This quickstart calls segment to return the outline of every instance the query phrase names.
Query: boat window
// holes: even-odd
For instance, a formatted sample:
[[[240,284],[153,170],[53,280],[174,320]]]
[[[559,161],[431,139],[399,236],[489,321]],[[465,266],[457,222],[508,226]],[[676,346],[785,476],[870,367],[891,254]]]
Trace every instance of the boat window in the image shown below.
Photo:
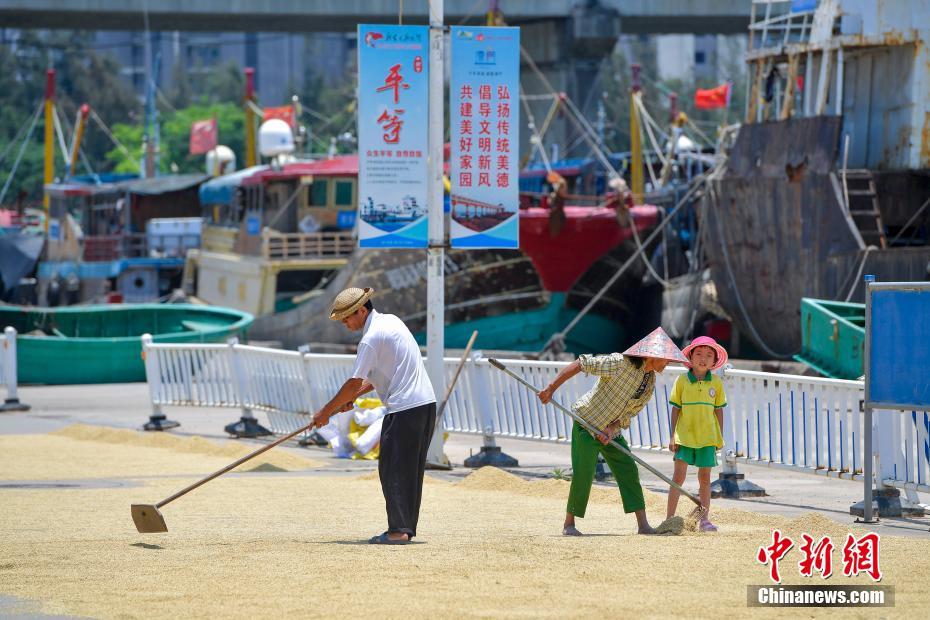
[[[328,202],[328,179],[316,179],[311,186],[311,190],[309,193],[310,202],[307,206],[325,207]]]
[[[353,185],[352,181],[335,181],[335,202],[336,206],[349,206],[353,205],[352,195]]]

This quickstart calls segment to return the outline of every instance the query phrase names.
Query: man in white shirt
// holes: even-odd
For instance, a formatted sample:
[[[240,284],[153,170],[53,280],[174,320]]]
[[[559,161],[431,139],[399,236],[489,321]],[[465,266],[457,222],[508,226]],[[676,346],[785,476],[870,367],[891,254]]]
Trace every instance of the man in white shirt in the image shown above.
[[[350,330],[363,332],[351,378],[346,381],[333,399],[318,411],[313,418],[318,426],[324,426],[335,413],[350,409],[355,399],[374,389],[388,411],[382,426],[379,463],[379,475],[385,500],[388,519],[388,530],[370,539],[372,544],[406,544],[416,535],[427,452],[436,424],[436,398],[417,344],[408,328],[397,316],[376,312],[370,300],[374,289],[349,288],[339,294],[333,304],[330,318],[341,322]]]

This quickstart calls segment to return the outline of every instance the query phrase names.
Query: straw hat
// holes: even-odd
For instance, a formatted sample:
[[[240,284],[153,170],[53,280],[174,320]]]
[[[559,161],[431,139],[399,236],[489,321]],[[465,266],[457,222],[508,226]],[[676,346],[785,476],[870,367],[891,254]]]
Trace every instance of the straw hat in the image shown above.
[[[688,360],[678,348],[662,328],[658,328],[622,353],[625,356],[632,356],[648,358],[664,359],[669,361],[687,364]]]
[[[715,370],[721,368],[728,360],[728,355],[726,350],[712,338],[707,336],[701,336],[696,338],[682,351],[685,356],[690,358],[691,353],[696,347],[703,346],[711,347],[716,352],[716,361],[710,370]],[[691,368],[690,361],[685,364]]]
[[[343,290],[339,293],[336,298],[331,309],[330,320],[341,321],[355,312],[368,301],[375,291],[371,287],[361,288],[354,287]]]

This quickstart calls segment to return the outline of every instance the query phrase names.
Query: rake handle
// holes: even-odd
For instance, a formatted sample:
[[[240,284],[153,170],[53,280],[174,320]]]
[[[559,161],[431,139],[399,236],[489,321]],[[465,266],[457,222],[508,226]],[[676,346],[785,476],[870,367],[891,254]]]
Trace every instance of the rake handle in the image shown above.
[[[463,367],[467,360],[473,345],[478,335],[478,330],[474,330],[469,340],[457,367],[456,371],[440,405],[437,414],[437,419],[441,420],[446,406]]]
[[[308,431],[315,426],[315,421],[260,448],[202,479],[179,491],[155,505],[156,508],[160,508],[204,484],[224,474],[253,458],[271,449],[303,432]]]
[[[664,481],[681,492],[699,507],[704,508],[698,498],[637,456],[617,441],[611,439],[610,444],[620,450],[639,464]],[[506,367],[496,359],[488,358],[490,364],[515,379],[538,395],[539,391],[536,387]],[[553,398],[549,402],[594,435],[601,433]]]

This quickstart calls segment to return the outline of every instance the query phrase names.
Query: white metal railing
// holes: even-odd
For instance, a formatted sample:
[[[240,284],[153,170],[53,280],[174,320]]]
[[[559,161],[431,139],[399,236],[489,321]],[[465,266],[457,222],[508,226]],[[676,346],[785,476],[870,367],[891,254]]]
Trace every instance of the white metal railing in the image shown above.
[[[0,405],[0,411],[27,410],[31,407],[20,402],[18,396],[17,343],[17,330],[8,325],[0,336],[0,383],[6,387],[6,398]]]
[[[851,480],[861,480],[864,467],[864,416],[860,413],[864,385],[860,382],[728,369],[722,373],[728,404],[724,417],[724,451],[731,452],[737,461]],[[277,350],[235,344],[155,344],[145,341],[147,377],[154,409],[178,405],[256,409],[268,413],[270,429],[277,433],[291,432],[308,423],[310,415],[331,398],[350,375],[355,356]],[[551,406],[544,406],[529,390],[497,371],[477,351],[464,369],[446,407],[442,423],[446,431],[504,438],[512,438],[569,443],[572,422]],[[930,414],[921,411],[906,415],[888,412],[877,416],[872,430],[878,435],[879,483],[914,490],[930,491]],[[667,450],[671,437],[668,398],[676,377],[686,371],[680,367],[670,367],[657,377],[654,397],[623,433],[631,447],[644,450]],[[504,364],[540,388],[548,384],[566,363],[502,359]],[[580,375],[560,388],[555,397],[568,406],[592,386],[596,378]],[[459,360],[445,358],[446,379],[450,382]]]
[[[877,455],[876,477],[882,484],[911,492],[915,491],[930,492],[930,439],[930,414],[926,411],[902,411],[876,410],[873,415],[877,438]]]

